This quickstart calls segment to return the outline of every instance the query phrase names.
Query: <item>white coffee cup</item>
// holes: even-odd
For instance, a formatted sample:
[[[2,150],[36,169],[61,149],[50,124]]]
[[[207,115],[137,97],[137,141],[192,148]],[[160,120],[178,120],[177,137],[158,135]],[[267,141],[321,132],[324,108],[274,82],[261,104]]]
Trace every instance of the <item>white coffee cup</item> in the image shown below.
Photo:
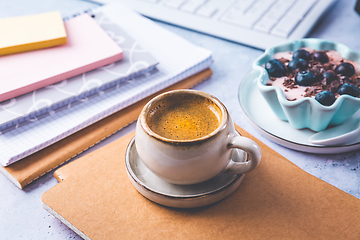
[[[136,125],[135,142],[138,155],[147,168],[164,180],[176,184],[193,184],[205,181],[215,176],[221,172],[244,174],[250,172],[259,164],[261,157],[261,151],[259,147],[253,140],[240,136],[236,130],[228,112],[224,105],[217,99],[209,94],[193,90],[176,90],[161,94],[151,100],[145,105],[140,114]],[[240,149],[248,153],[250,157],[247,162],[239,162],[232,158],[234,148]],[[207,129],[210,124],[213,128]],[[207,119],[215,119],[213,122]],[[189,117],[191,121],[187,122]]]

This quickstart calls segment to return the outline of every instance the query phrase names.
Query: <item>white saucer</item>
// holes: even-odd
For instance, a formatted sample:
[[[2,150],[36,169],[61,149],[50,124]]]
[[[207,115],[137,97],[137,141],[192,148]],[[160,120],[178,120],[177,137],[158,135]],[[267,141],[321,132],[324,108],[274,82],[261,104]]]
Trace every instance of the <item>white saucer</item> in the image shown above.
[[[278,119],[272,111],[263,97],[257,88],[256,83],[258,74],[254,72],[250,72],[242,81],[240,85],[238,95],[240,104],[244,112],[250,120],[264,136],[277,143],[286,147],[300,151],[323,154],[342,153],[360,149],[360,136],[343,145],[333,146],[322,146],[313,144],[307,140],[317,132],[315,132],[308,129],[301,129],[301,130],[293,128],[288,122]],[[359,111],[353,117],[359,117]]]
[[[190,185],[176,185],[167,182],[158,177],[146,168],[137,154],[134,137],[130,142],[127,148],[125,160],[127,172],[132,183],[137,190],[145,197],[152,201],[165,206],[180,208],[191,208],[205,206],[222,200],[236,190],[243,180],[246,174],[235,174],[221,173],[206,182]],[[247,154],[240,150],[235,149],[234,154],[238,154],[240,159],[244,161],[247,159]]]

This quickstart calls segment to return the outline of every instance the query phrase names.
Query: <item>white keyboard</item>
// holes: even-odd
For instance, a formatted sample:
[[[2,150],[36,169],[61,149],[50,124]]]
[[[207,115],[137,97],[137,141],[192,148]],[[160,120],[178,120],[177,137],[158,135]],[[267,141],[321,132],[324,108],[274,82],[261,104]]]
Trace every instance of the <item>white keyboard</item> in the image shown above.
[[[130,7],[136,11],[148,17],[194,30],[218,37],[254,47],[264,49],[288,40],[299,39],[305,37],[316,23],[322,16],[332,5],[337,0],[115,0]],[[110,0],[100,0],[96,2],[106,3]]]

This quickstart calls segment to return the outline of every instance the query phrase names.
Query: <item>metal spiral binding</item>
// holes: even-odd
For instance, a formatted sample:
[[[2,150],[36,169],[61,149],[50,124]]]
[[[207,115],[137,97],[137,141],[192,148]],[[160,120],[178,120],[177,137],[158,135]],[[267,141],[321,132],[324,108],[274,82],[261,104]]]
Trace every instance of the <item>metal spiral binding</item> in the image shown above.
[[[65,17],[64,16],[63,21],[66,21],[70,19],[78,16],[82,14],[87,13],[93,18],[95,17],[95,15],[92,10],[93,8],[92,9],[88,9],[83,11],[84,12],[79,12],[74,14],[70,16]]]

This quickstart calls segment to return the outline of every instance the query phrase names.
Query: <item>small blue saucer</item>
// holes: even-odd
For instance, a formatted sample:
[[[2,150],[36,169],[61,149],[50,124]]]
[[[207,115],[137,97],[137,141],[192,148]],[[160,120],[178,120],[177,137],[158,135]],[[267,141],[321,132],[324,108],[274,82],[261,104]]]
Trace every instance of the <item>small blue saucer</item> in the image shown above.
[[[243,111],[254,126],[266,137],[278,144],[286,147],[292,149],[305,152],[323,154],[344,153],[360,149],[360,135],[345,144],[332,146],[317,145],[310,142],[308,139],[317,133],[308,129],[295,129],[286,121],[280,120],[273,112],[260,92],[257,87],[257,80],[258,74],[256,71],[252,71],[244,77],[240,85],[238,93],[239,101]],[[359,111],[351,118],[360,118],[360,111]]]

